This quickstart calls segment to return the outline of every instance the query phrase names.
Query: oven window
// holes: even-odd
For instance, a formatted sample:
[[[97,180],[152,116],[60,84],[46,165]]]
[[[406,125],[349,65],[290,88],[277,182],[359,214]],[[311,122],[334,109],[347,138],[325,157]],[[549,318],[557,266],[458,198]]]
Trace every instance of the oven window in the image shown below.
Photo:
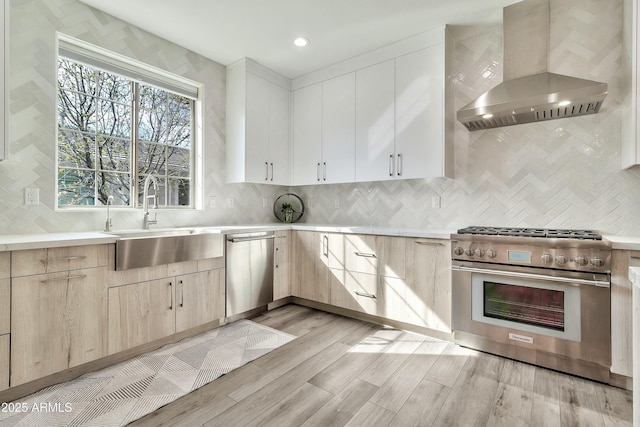
[[[559,331],[565,331],[564,308],[564,292],[555,290],[528,287],[484,281],[484,316],[507,320],[519,323],[538,326]]]

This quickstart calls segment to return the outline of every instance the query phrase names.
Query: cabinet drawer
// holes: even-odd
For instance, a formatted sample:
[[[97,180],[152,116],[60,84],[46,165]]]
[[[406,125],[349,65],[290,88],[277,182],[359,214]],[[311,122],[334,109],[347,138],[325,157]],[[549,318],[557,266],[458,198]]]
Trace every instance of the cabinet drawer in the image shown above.
[[[10,252],[0,252],[0,279],[8,278],[10,277],[11,257]]]
[[[10,279],[0,279],[0,335],[10,333]]]
[[[275,232],[275,239],[274,244],[288,244],[291,239],[291,231],[289,230],[280,230]]]
[[[17,277],[58,272],[68,270],[72,270],[102,266],[108,266],[108,245],[90,245],[86,246],[77,246],[43,249],[16,251],[12,253],[11,261],[12,277]]]
[[[345,235],[342,240],[344,251],[344,259],[345,269],[349,271],[370,274],[378,274],[378,268],[379,255],[376,248],[376,236],[370,235]]]

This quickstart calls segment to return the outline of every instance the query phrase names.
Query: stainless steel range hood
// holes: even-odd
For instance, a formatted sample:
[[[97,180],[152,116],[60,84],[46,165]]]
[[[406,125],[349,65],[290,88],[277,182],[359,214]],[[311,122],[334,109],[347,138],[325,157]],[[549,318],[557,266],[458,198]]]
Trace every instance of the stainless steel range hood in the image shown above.
[[[458,111],[457,118],[471,131],[597,113],[607,93],[608,84],[554,73],[548,72],[550,28],[549,21],[549,0],[526,0],[503,8],[504,42],[504,81]]]

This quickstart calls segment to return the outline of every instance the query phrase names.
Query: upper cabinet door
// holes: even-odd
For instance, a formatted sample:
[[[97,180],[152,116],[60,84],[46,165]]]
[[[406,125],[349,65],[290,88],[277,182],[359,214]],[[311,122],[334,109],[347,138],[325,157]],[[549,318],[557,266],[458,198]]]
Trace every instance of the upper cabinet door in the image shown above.
[[[395,60],[391,60],[356,71],[356,181],[379,181],[393,179],[395,164],[394,157],[395,129],[395,117],[394,113],[395,103]]]
[[[350,73],[323,82],[322,135],[322,155],[321,174],[323,183],[355,182],[355,73]]]
[[[438,44],[431,47],[396,58],[396,95],[395,124],[397,165],[396,178],[406,179],[444,176],[444,60],[444,44]]]
[[[321,172],[322,116],[322,82],[299,89],[294,92],[293,137],[293,174],[292,179],[294,185],[300,185],[319,184],[322,178]]]
[[[290,185],[290,114],[290,91],[277,85],[271,83],[269,86],[269,149],[268,162],[269,160],[269,183],[281,185]]]
[[[264,183],[269,181],[268,157],[269,137],[269,82],[261,78],[250,73],[246,73],[246,109],[245,172],[245,182]]]

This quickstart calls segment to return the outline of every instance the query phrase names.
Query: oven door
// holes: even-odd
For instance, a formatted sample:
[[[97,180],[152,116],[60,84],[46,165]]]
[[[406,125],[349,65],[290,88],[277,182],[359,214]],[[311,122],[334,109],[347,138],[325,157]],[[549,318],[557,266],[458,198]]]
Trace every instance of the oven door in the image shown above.
[[[490,264],[458,261],[452,261],[452,284],[453,326],[456,343],[473,348],[603,381],[607,381],[610,362],[610,276],[606,274],[580,273],[528,267],[499,266]],[[592,376],[589,371],[597,370]]]

